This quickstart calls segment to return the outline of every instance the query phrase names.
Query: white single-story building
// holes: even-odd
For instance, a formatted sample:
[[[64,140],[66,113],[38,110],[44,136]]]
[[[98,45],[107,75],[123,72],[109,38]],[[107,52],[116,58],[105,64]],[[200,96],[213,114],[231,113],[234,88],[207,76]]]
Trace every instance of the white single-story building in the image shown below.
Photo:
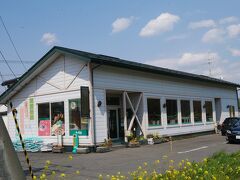
[[[238,115],[238,100],[237,89],[240,85],[233,83],[205,76],[167,69],[134,62],[128,61],[113,57],[85,52],[61,47],[54,47],[48,52],[0,96],[0,104],[5,104],[8,108],[8,128],[11,138],[14,140],[17,136],[15,125],[9,104],[11,101],[18,112],[17,117],[19,121],[19,126],[24,137],[38,136],[47,142],[56,142],[56,126],[59,125],[62,129],[64,145],[72,145],[73,139],[73,135],[78,129],[80,132],[80,145],[87,145],[92,146],[104,141],[104,139],[110,138],[114,140],[126,140],[125,136],[129,135],[133,131],[139,135],[145,136],[152,133],[157,133],[170,136],[209,131],[214,130],[217,122],[222,122],[226,117]]]

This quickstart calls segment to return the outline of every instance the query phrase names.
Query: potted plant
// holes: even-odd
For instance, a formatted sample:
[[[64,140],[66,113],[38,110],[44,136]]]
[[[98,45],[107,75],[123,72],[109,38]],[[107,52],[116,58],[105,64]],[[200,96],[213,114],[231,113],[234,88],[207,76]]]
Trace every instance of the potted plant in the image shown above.
[[[148,144],[148,140],[146,138],[145,139],[143,135],[142,135],[138,137],[138,142],[139,140],[140,145],[144,145]]]
[[[147,137],[148,144],[153,145],[154,143],[153,138],[153,134],[148,134]]]
[[[100,144],[101,145],[97,147],[96,152],[99,153],[103,153],[111,151],[112,145],[112,140],[110,139],[104,139],[104,143]]]
[[[127,146],[131,148],[139,147],[140,145],[140,144],[137,138],[135,137],[134,137],[133,133],[129,133],[131,134],[128,136],[127,135],[128,142]]]
[[[162,137],[157,133],[156,132],[153,136],[153,140],[154,144],[158,144],[162,143]]]

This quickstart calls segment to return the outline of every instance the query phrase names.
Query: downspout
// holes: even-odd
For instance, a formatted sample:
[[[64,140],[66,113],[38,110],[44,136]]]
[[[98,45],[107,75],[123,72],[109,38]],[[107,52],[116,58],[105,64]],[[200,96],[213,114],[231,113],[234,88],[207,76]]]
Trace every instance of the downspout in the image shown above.
[[[92,109],[91,113],[93,126],[93,141],[94,149],[96,150],[97,145],[96,138],[96,126],[95,111],[94,95],[94,85],[93,70],[101,66],[103,64],[100,64],[92,68],[92,65],[90,61],[88,64],[88,65],[90,73],[90,84],[91,88],[90,86],[91,96],[91,103]]]

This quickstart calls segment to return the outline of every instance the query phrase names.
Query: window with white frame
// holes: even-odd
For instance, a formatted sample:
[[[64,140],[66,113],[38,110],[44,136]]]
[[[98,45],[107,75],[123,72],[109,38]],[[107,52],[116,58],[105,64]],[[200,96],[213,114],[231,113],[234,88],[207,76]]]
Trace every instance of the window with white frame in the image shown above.
[[[64,102],[55,102],[53,103],[42,103],[38,104],[38,135],[41,136],[54,136],[58,134],[60,134],[64,135],[65,134],[65,130],[64,109]]]
[[[191,114],[190,105],[190,101],[188,100],[182,100],[180,101],[181,105],[181,116],[182,124],[187,124],[191,123]]]
[[[177,100],[167,99],[166,102],[167,119],[167,124],[169,125],[173,125],[178,124],[178,111],[177,104]]]
[[[160,126],[161,124],[161,106],[160,99],[158,99],[148,98],[147,100],[148,116],[148,122],[149,126]]]
[[[209,122],[213,122],[213,112],[212,101],[205,101],[205,105],[206,115],[206,121]]]
[[[194,122],[197,123],[202,122],[202,112],[201,101],[194,100],[193,103],[194,117]]]

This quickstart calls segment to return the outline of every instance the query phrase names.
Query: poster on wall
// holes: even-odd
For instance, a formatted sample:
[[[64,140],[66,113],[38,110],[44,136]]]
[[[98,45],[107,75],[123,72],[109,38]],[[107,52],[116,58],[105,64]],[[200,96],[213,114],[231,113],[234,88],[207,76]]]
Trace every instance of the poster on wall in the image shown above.
[[[41,136],[50,136],[50,120],[41,120],[40,122],[39,120],[39,124],[38,135]]]
[[[24,134],[24,117],[25,111],[24,107],[21,107],[20,110],[20,129],[22,134]]]
[[[28,101],[25,101],[24,104],[25,114],[25,118],[28,118]]]
[[[30,116],[30,120],[34,120],[34,100],[35,99],[31,98],[30,97],[29,102]]]

